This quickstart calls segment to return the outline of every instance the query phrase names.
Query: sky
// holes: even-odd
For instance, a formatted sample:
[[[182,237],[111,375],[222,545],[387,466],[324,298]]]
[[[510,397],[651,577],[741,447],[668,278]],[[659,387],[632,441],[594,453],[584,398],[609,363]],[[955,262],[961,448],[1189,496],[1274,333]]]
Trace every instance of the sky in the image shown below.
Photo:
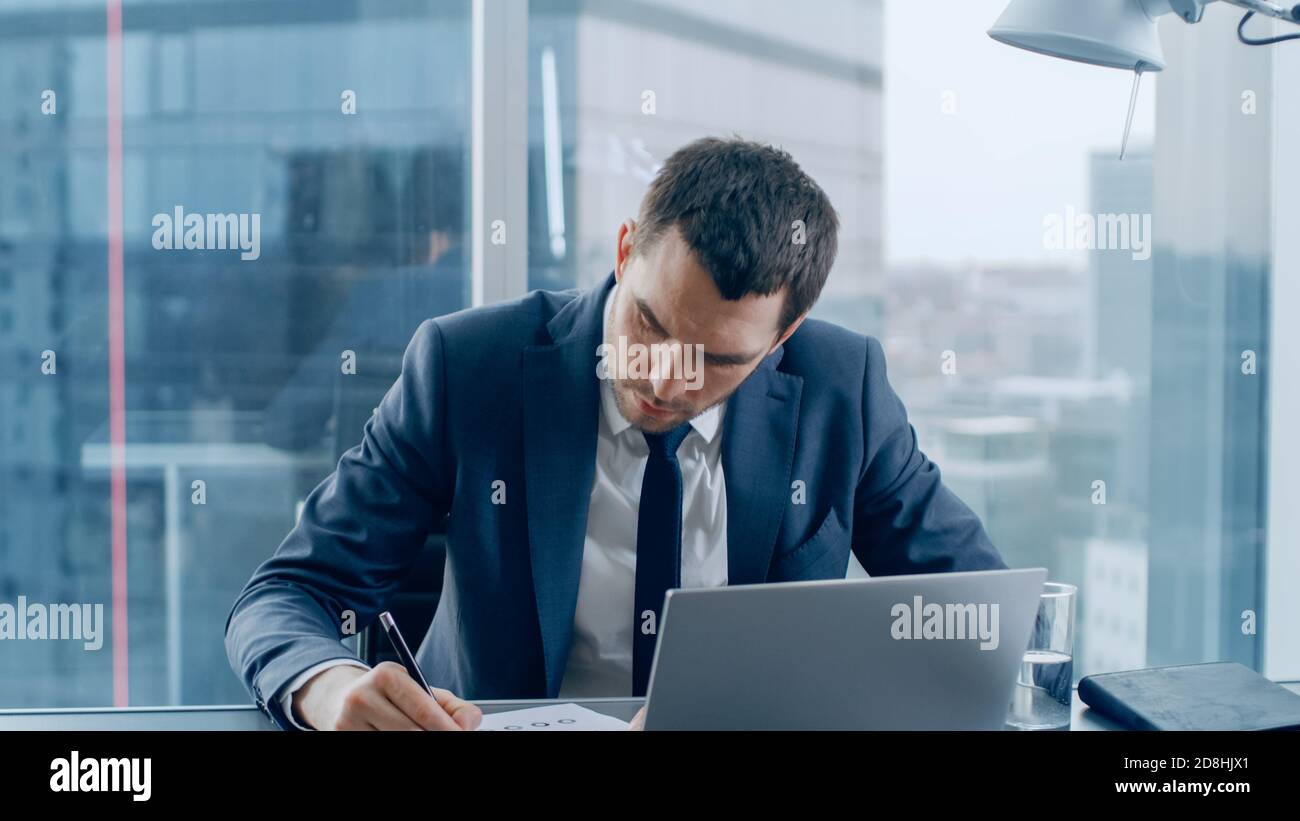
[[[1118,153],[1133,80],[1132,73],[1069,62],[1023,51],[993,41],[986,35],[1008,0],[885,0],[885,254],[888,265],[925,259],[949,263],[968,261],[1063,261],[1062,252],[1042,248],[1044,216],[1088,209],[1087,165],[1090,152],[1101,148]],[[1130,146],[1150,146],[1153,133],[1157,74],[1143,77]],[[945,92],[950,92],[956,113],[944,114]],[[1082,266],[1082,256],[1066,258]]]

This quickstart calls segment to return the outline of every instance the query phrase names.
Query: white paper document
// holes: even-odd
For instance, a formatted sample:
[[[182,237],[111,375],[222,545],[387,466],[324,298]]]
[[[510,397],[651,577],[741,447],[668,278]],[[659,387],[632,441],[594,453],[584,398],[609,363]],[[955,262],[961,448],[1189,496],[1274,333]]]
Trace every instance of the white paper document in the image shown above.
[[[629,723],[597,712],[573,703],[566,703],[493,713],[484,715],[478,730],[507,731],[588,731],[627,730]]]

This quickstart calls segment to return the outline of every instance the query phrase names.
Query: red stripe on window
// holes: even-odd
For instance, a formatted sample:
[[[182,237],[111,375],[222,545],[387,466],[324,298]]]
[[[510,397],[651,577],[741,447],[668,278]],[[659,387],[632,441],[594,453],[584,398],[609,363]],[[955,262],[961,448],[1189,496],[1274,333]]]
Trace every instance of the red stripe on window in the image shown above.
[[[122,58],[122,0],[107,0],[106,58],[107,80],[107,200],[108,279],[109,407],[111,468],[111,533],[113,698],[116,708],[129,705],[127,596],[127,549],[124,393],[123,201]]]

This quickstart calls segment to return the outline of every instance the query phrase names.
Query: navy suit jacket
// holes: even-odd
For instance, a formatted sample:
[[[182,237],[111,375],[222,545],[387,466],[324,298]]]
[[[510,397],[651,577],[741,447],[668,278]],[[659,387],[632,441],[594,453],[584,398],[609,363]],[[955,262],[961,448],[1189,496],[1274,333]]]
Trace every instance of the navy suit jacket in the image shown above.
[[[348,610],[358,630],[375,619],[420,551],[431,528],[448,514],[447,553],[443,597],[416,656],[430,682],[470,699],[557,697],[570,648],[595,460],[599,403],[596,350],[603,340],[602,309],[614,276],[587,292],[533,292],[517,300],[423,321],[404,354],[401,374],[366,425],[362,441],[343,455],[335,471],[309,495],[298,523],[238,596],[225,627],[228,657],[262,708],[281,726],[288,726],[278,703],[283,687],[317,662],[350,655],[340,641]],[[975,514],[941,483],[939,470],[920,450],[903,405],[888,383],[881,345],[874,339],[810,318],[747,378],[729,400],[723,425],[722,458],[726,480],[728,577],[730,585],[844,577],[851,550],[870,575],[1005,568]],[[504,504],[494,503],[494,491],[504,491]]]

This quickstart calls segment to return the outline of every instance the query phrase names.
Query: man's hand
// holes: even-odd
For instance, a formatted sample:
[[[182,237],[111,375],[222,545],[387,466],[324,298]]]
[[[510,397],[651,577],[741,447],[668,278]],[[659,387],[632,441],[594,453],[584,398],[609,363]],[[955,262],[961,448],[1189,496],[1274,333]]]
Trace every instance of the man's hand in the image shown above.
[[[384,662],[369,671],[349,664],[329,668],[316,675],[294,694],[292,707],[298,720],[316,729],[348,730],[472,730],[478,727],[482,719],[481,709],[445,690],[434,687],[432,696],[423,690],[401,665],[393,662]]]

